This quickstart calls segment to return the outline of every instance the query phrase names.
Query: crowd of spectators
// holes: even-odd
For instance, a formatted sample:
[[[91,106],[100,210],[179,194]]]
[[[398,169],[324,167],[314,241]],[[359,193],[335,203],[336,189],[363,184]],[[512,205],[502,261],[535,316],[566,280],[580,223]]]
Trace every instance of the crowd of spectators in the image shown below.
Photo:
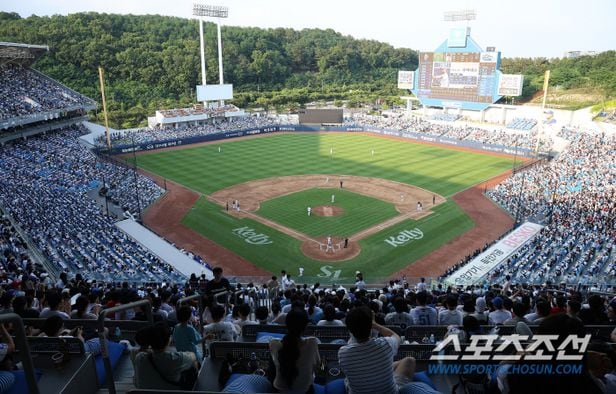
[[[84,131],[78,126],[66,130],[32,138],[2,147],[0,151],[0,202],[8,214],[13,218],[58,271],[80,272],[92,280],[171,281],[178,281],[181,277],[172,267],[161,261],[114,226],[114,222],[88,194],[89,190],[100,188],[104,178],[111,197],[125,210],[139,216],[138,207],[144,208],[161,195],[164,191],[149,179],[137,174],[131,169],[98,159],[94,154],[78,142],[78,138]]]
[[[403,114],[385,117],[373,115],[358,114],[351,120],[347,120],[345,125],[370,126],[385,129],[392,129],[404,132],[413,132],[451,138],[461,140],[467,140],[490,144],[530,149],[534,149],[537,144],[537,131],[516,131],[504,129],[494,129],[490,130],[482,127],[467,125],[462,125],[431,122],[418,117],[410,117]],[[548,149],[552,146],[552,142],[549,136],[543,136],[539,143],[540,149],[544,150]]]
[[[239,130],[262,127],[278,124],[277,118],[243,116],[245,117],[237,117],[227,118],[223,120],[213,119],[210,123],[196,126],[192,125],[184,125],[177,128],[165,127],[134,129],[130,130],[113,132],[110,136],[112,146],[129,146],[134,144],[138,144],[151,142],[181,139]],[[97,138],[96,145],[103,146],[107,143],[104,135]]]
[[[538,283],[548,280],[563,281],[570,283],[613,283],[616,273],[616,254],[613,249],[616,236],[616,167],[615,134],[564,129],[558,135],[570,141],[570,145],[553,160],[542,162],[507,179],[487,194],[520,221],[529,220],[546,226],[534,240],[526,245],[504,264],[496,268],[491,274],[491,279],[497,281],[510,274],[515,281]]]
[[[473,141],[490,144],[530,149],[534,149],[537,145],[537,131],[522,130],[518,131],[504,128],[491,130],[486,128],[460,124],[454,124],[449,119],[458,115],[444,114],[447,119],[438,119],[441,121],[448,120],[449,123],[428,121],[418,117],[409,117],[403,114],[399,115],[381,116],[361,114],[355,114],[352,118],[345,119],[344,125],[350,127],[365,126],[397,130],[403,132],[413,132],[456,139]],[[188,138],[224,132],[281,124],[281,117],[253,117],[247,116],[230,118],[224,120],[214,119],[210,123],[203,125],[182,125],[177,128],[163,127],[135,129],[115,132],[111,133],[112,146],[129,146],[133,144]],[[548,135],[544,135],[539,142],[540,149],[549,150],[553,142]],[[102,146],[106,144],[105,136],[99,136],[96,141],[97,145]]]
[[[458,114],[446,113],[436,113],[429,118],[432,120],[437,121],[454,122],[461,118],[462,117]]]
[[[333,340],[344,345],[338,352],[338,365],[355,392],[366,386],[383,393],[391,385],[400,388],[434,394],[437,390],[428,385],[433,382],[417,370],[413,357],[397,363],[392,360],[399,346],[405,343],[436,344],[449,335],[457,335],[462,343],[468,343],[471,335],[485,333],[486,326],[512,326],[513,332],[522,335],[530,335],[532,326],[537,326],[540,333],[547,334],[583,334],[585,326],[606,326],[602,334],[593,336],[589,350],[605,349],[606,342],[616,342],[616,298],[578,291],[574,286],[545,284],[541,285],[516,284],[508,277],[505,281],[483,286],[455,287],[434,286],[423,281],[413,284],[402,280],[392,280],[381,288],[367,288],[362,274],[358,272],[355,285],[297,284],[283,272],[280,277],[273,276],[267,283],[242,285],[229,283],[220,268],[214,268],[214,279],[208,281],[193,275],[188,281],[175,284],[131,285],[127,283],[92,281],[81,275],[62,275],[55,283],[45,276],[21,275],[22,280],[0,285],[1,313],[14,312],[25,318],[41,317],[61,328],[63,319],[94,319],[102,309],[147,299],[153,306],[154,325],[138,332],[134,343],[125,343],[133,353],[135,387],[145,389],[173,389],[182,369],[195,368],[207,353],[202,352],[202,344],[217,341],[240,341],[243,325],[286,325],[288,332],[281,340],[268,336],[257,341],[269,342],[275,368],[273,386],[282,391],[316,384],[313,373],[320,364],[315,346],[323,340],[303,334],[307,325],[348,327],[350,340]],[[587,392],[609,392],[614,382],[614,367],[598,366],[588,361],[583,375],[575,375],[576,382],[585,381]],[[404,329],[412,326],[444,326],[446,334],[425,334],[425,338],[404,338],[391,329],[396,327],[404,334]],[[503,392],[521,383],[518,375],[507,375],[506,363],[491,379]],[[108,316],[117,320],[144,320],[146,316],[140,307]],[[41,335],[73,335],[85,341],[87,351],[94,352],[92,333],[77,329],[75,333],[53,334],[43,331]],[[191,300],[179,305],[180,298],[200,293],[200,305]],[[538,375],[534,384],[554,384],[550,376]],[[375,380],[360,371],[369,367],[372,372],[383,368]],[[608,359],[614,359],[613,351],[601,350]],[[151,368],[149,352],[159,367]],[[353,360],[361,355],[365,361],[358,363]]]
[[[11,63],[0,65],[0,121],[12,118],[26,116],[54,110],[60,110],[74,106],[93,105],[91,100],[69,89],[47,77],[31,69]]]
[[[525,118],[515,118],[510,122],[508,123],[506,127],[510,129],[521,130],[531,130],[537,125],[537,121],[535,119]]]
[[[390,329],[396,326],[403,330],[412,326],[445,326],[448,335],[458,335],[465,344],[472,335],[484,332],[482,326],[512,326],[513,332],[522,335],[530,335],[532,326],[537,326],[542,334],[580,334],[586,325],[607,326],[604,335],[592,338],[592,348],[600,348],[607,342],[616,340],[616,331],[609,332],[616,323],[616,298],[581,292],[570,286],[548,284],[531,286],[515,284],[509,279],[502,284],[463,288],[438,286],[432,288],[423,281],[414,285],[402,280],[394,280],[380,289],[360,289],[358,284],[364,280],[358,276],[356,286],[296,284],[283,272],[280,278],[274,276],[267,283],[244,286],[230,284],[222,275],[222,270],[215,269],[215,280],[205,283],[194,277],[182,288],[153,288],[121,290],[135,294],[140,291],[155,304],[155,320],[179,331],[172,334],[177,351],[190,353],[187,359],[198,360],[202,359],[201,344],[216,341],[240,341],[243,325],[287,325],[288,334],[281,339],[266,335],[256,341],[269,342],[275,366],[274,387],[285,392],[294,387],[314,384],[312,372],[320,363],[313,360],[319,355],[311,351],[321,340],[303,335],[307,324],[347,326],[351,335],[351,340],[333,340],[344,345],[339,352],[339,364],[350,384],[358,388],[375,386],[378,393],[384,389],[365,375],[355,375],[354,368],[363,369],[354,362],[354,352],[363,349],[364,360],[373,360],[370,349],[385,340],[394,351],[405,341],[412,343],[433,343],[443,340],[443,334],[425,336],[422,340],[402,338]],[[603,369],[590,366],[583,376],[575,379],[588,379],[589,391],[613,386],[614,368]],[[394,376],[394,383],[390,382],[385,373],[378,373],[381,385],[408,384],[416,371],[412,357],[403,372],[393,364],[388,370],[398,371],[405,379]],[[197,315],[196,304],[182,306],[176,312],[174,300],[194,292],[202,293],[202,308]],[[508,378],[505,373],[491,378],[499,387],[520,384],[516,377]],[[362,367],[374,371],[393,361],[391,354],[375,364],[365,361]],[[136,382],[142,382],[140,388],[156,388],[136,376]],[[544,385],[549,377],[545,376],[538,382]],[[565,333],[563,326],[576,328]],[[296,352],[293,347],[301,342],[300,349]],[[141,367],[135,368],[138,376]],[[134,313],[128,317],[138,318]],[[147,345],[139,351],[148,350]]]
[[[211,117],[218,117],[223,116],[227,112],[236,112],[240,110],[235,105],[227,104],[221,107],[205,107],[202,105],[197,105],[191,108],[182,108],[162,110],[158,111],[165,117],[171,118],[178,117],[182,117],[196,115],[207,115]]]

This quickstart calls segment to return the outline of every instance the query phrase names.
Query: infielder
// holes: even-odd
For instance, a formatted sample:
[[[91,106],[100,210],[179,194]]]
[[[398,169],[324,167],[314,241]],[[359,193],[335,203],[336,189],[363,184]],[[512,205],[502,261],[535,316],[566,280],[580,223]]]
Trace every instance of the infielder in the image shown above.
[[[310,216],[311,216],[311,212],[312,210],[310,206],[308,207],[307,208],[307,215]]]
[[[333,193],[331,196],[331,203],[334,203],[335,201],[335,196]]]

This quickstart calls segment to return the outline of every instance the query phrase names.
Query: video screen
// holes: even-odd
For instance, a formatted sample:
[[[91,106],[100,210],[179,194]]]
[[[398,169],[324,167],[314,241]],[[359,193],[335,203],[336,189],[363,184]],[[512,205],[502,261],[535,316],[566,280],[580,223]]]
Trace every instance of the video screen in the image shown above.
[[[430,52],[432,53],[421,53],[419,59],[419,65],[418,94],[419,98],[439,99],[443,100],[491,103],[497,86],[497,77],[498,52],[448,53]]]

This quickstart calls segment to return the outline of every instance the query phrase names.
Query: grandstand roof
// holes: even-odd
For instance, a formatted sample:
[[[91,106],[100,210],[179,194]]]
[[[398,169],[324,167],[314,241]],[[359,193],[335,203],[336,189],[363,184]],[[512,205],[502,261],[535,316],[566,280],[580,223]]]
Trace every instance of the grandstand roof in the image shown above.
[[[35,45],[16,43],[0,42],[0,64],[11,63],[18,63],[25,66],[29,66],[33,63],[40,57],[49,51],[49,47],[42,45]]]

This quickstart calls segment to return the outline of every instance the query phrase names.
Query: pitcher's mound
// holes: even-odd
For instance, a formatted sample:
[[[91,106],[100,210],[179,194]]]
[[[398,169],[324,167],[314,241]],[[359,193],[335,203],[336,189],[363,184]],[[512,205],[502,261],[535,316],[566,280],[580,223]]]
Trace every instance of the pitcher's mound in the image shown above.
[[[323,216],[327,217],[338,216],[342,214],[343,213],[343,209],[339,207],[335,206],[330,206],[324,205],[326,206],[317,206],[313,208],[312,209],[312,213],[313,213],[318,216]]]

